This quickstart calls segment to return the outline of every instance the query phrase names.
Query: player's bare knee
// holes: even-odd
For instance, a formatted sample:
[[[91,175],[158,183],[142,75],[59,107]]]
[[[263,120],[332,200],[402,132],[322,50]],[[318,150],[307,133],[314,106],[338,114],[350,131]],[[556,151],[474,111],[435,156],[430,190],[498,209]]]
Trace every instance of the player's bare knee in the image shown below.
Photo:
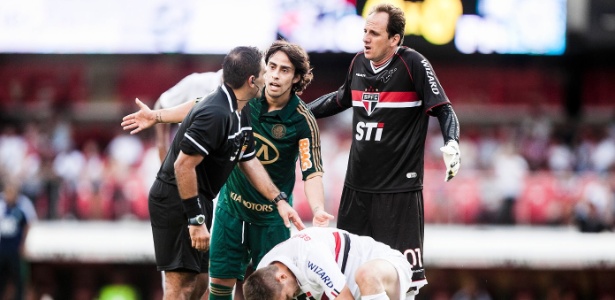
[[[355,273],[355,281],[359,287],[362,292],[368,291],[373,292],[377,291],[379,292],[384,291],[384,289],[379,275],[378,268],[372,264],[368,262],[357,269]]]
[[[355,275],[355,280],[360,289],[362,294],[375,294],[385,292],[390,296],[396,296],[392,298],[398,298],[399,291],[399,279],[395,267],[389,262],[385,260],[377,259],[368,262],[359,267]]]

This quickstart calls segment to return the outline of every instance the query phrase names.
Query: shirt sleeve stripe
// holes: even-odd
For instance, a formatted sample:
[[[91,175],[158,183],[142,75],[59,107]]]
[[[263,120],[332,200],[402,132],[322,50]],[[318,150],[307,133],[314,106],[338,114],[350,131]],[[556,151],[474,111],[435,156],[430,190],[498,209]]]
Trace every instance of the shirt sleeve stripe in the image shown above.
[[[365,92],[356,90],[352,90],[352,97],[353,101],[361,101],[364,94],[379,94],[379,103],[386,102],[392,102],[401,103],[414,102],[420,100],[418,94],[415,92],[409,92],[411,91],[403,92]]]
[[[201,145],[195,140],[186,133],[185,132],[184,137],[185,137],[190,141],[197,147],[206,154],[209,155],[209,152]]]
[[[249,127],[245,127],[239,128],[241,129],[237,132],[229,136],[228,137],[229,141],[231,139],[233,139],[238,135],[242,133],[244,131],[251,131],[252,129],[252,127],[247,126]]]
[[[246,158],[250,158],[254,156],[255,155],[255,151],[253,151],[249,153],[244,153],[240,159]]]
[[[422,101],[413,101],[415,102],[395,103],[387,103],[379,102],[376,104],[376,108],[381,108],[385,107],[390,108],[401,108],[418,107],[422,105]],[[357,100],[353,100],[353,106],[361,107],[365,107],[362,101]]]

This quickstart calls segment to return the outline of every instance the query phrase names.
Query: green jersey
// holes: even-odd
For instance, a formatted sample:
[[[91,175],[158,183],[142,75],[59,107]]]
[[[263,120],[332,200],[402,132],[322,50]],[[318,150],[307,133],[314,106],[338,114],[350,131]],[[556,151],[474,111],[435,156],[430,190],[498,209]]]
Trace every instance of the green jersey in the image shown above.
[[[301,99],[293,94],[285,107],[280,110],[268,112],[268,104],[265,98],[250,100],[249,105],[250,118],[255,140],[255,150],[257,156],[278,188],[289,195],[289,202],[292,206],[292,193],[295,182],[295,169],[298,159],[303,181],[323,173],[319,131],[315,118]],[[278,214],[276,205],[261,195],[251,184],[239,168],[235,167],[218,196],[218,206],[234,216],[256,225],[282,224],[283,220]]]

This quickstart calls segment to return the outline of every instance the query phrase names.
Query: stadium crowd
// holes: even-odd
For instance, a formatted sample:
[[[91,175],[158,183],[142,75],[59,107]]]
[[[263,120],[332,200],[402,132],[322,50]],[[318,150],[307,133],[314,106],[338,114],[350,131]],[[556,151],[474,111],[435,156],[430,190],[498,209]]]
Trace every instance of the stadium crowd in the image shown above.
[[[586,125],[580,130],[572,130],[542,115],[529,115],[516,123],[482,126],[466,124],[461,132],[462,170],[450,185],[425,185],[427,223],[577,225],[584,231],[598,231],[612,229],[615,210],[615,122],[605,125]],[[22,183],[22,192],[31,198],[41,219],[117,220],[122,219],[147,220],[147,193],[160,163],[151,135],[129,135],[112,128],[114,135],[107,139],[79,134],[79,125],[75,125],[69,116],[59,116],[24,122],[5,122],[1,124],[0,143],[0,172],[1,176],[16,176]],[[325,167],[325,186],[329,211],[336,212],[343,183],[351,137],[344,128],[349,128],[347,114],[336,118],[320,121]],[[440,152],[441,137],[437,126],[430,125],[426,155],[426,178],[426,182],[434,182],[442,171]],[[305,219],[309,220],[310,210],[298,184],[294,204]]]
[[[22,184],[22,193],[32,199],[40,220],[148,220],[147,193],[160,164],[153,140],[153,131],[132,136],[122,131],[119,124],[124,113],[107,109],[119,106],[127,112],[135,111],[133,100],[137,96],[151,105],[159,94],[190,72],[216,69],[165,56],[169,61],[140,56],[111,58],[97,57],[95,67],[79,66],[79,58],[45,57],[11,57],[0,64],[0,182],[16,175]],[[467,120],[466,110],[460,109],[462,166],[457,176],[448,184],[433,184],[442,181],[441,135],[436,124],[430,124],[425,161],[425,213],[427,224],[513,224],[577,226],[580,231],[595,232],[614,228],[615,210],[615,115],[607,122],[588,114],[583,125],[553,117],[561,107],[562,95],[554,92],[553,82],[545,79],[560,77],[534,75],[511,72],[510,68],[483,76],[484,71],[453,66],[439,75],[457,109],[473,103],[496,109],[482,120]],[[611,299],[597,297],[600,291],[612,296],[612,277],[599,272],[553,272],[525,270],[510,271],[494,270],[434,270],[430,274],[430,287],[421,294],[430,299],[464,299],[464,293],[484,296],[484,288],[496,299],[515,294],[517,299],[532,299],[532,295],[551,296],[558,293],[571,299],[570,294],[593,295],[582,299]],[[59,299],[92,299],[116,271],[104,269],[98,273],[81,271],[101,267],[93,264],[85,268],[64,269],[42,264],[33,267],[32,281],[37,293],[55,295]],[[338,117],[320,120],[327,211],[336,213],[345,174],[350,141],[350,114],[343,114]],[[591,74],[586,81],[593,83],[582,100],[593,99],[591,104],[613,110],[611,94],[612,70],[605,69]],[[551,96],[549,112],[524,110],[513,118],[499,118],[520,96],[517,91],[540,91],[546,86],[544,93]],[[159,274],[148,272],[150,266],[132,266],[130,281],[157,300],[161,295]],[[309,206],[303,197],[303,184],[296,184],[295,205],[305,221],[311,218]],[[317,80],[307,92],[327,84],[317,73]],[[519,88],[519,78],[525,78],[529,85]],[[492,90],[480,93],[481,88]]]
[[[609,68],[590,68],[581,76],[592,85],[582,85],[579,92],[586,112],[578,112],[578,118],[568,117],[564,105],[564,70],[547,64],[531,64],[503,69],[488,64],[466,65],[438,61],[439,76],[458,112],[461,124],[461,171],[448,185],[432,184],[442,181],[441,137],[437,122],[430,124],[426,147],[424,191],[426,223],[493,224],[532,224],[577,225],[585,232],[613,228],[615,209],[615,108],[612,104],[610,84],[615,77]],[[154,56],[120,56],[91,58],[67,56],[9,56],[0,67],[0,177],[17,176],[23,184],[22,190],[33,202],[41,219],[74,219],[91,220],[148,219],[147,195],[159,165],[154,143],[153,130],[131,136],[121,130],[120,121],[123,113],[135,111],[134,98],[138,97],[149,105],[164,91],[187,74],[218,69],[218,57]],[[351,114],[343,113],[335,118],[320,119],[327,211],[336,213],[343,184],[350,142]],[[344,59],[313,55],[315,82],[306,90],[303,99],[310,101],[316,96],[337,87],[347,65]],[[302,183],[295,188],[295,205],[306,221],[310,218],[309,206],[303,197]],[[470,115],[465,107],[482,107],[487,112]]]

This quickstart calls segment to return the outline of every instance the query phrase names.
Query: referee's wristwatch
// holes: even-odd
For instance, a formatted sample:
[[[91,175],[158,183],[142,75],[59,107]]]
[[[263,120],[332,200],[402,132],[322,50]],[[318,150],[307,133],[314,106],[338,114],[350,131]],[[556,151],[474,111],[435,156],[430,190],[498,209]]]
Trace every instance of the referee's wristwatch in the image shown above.
[[[188,221],[189,225],[203,225],[205,222],[205,216],[202,214],[200,214],[194,217],[189,219]]]
[[[273,202],[277,205],[279,201],[285,200],[284,201],[288,202],[288,197],[285,192],[282,191],[278,196],[273,199]]]

